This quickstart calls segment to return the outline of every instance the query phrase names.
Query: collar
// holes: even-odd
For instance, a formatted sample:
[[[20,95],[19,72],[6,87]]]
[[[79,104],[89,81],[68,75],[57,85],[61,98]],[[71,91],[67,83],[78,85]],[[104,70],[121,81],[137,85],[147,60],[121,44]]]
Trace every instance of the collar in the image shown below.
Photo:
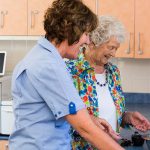
[[[92,69],[90,70],[94,70],[94,68],[90,66],[89,62],[85,59],[84,53],[82,51],[78,54],[77,63],[78,63],[77,66],[79,70],[78,69],[79,73],[79,74],[84,73],[82,72]]]
[[[58,49],[49,41],[44,37],[42,37],[38,40],[38,44],[41,46],[45,49],[49,51],[54,54],[56,58],[61,59],[63,59],[59,52],[58,53]]]

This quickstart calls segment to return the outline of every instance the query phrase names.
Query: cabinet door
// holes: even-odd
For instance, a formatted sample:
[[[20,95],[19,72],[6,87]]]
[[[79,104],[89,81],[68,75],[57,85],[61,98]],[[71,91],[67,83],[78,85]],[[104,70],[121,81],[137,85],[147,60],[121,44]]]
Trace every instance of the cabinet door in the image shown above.
[[[0,140],[0,150],[8,150],[8,141],[6,140]]]
[[[98,13],[99,17],[101,15],[109,15],[117,17],[125,26],[127,30],[128,35],[126,41],[120,45],[120,47],[117,52],[116,55],[116,57],[134,57],[134,0],[124,0],[126,1],[118,0],[99,0],[98,7],[99,5]]]
[[[135,14],[135,57],[138,58],[150,58],[150,29],[149,25],[150,26],[149,22],[150,18],[150,0],[136,0],[135,3],[135,11],[136,9]]]
[[[44,13],[48,7],[49,6],[50,6],[53,0],[43,0],[45,1],[39,0],[28,0],[28,35],[44,35],[45,31],[44,33],[43,19],[44,21]]]
[[[98,14],[98,0],[82,0],[83,3],[87,6],[96,14]]]
[[[26,35],[27,33],[27,22],[26,24],[27,18],[27,0],[0,0],[0,35]]]

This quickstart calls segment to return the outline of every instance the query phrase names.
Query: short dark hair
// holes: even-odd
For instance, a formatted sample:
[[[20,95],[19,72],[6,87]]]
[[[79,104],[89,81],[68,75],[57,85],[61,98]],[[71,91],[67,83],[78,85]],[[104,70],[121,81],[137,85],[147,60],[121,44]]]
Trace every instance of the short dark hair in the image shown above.
[[[55,0],[52,4],[52,6],[48,8],[44,16],[44,29],[46,32],[46,37],[51,41],[55,41],[55,42],[57,45],[61,43],[62,41],[67,40],[68,40],[68,44],[71,45],[75,42],[78,42],[81,36],[84,32],[90,32],[94,30],[97,26],[98,22],[97,17],[90,9],[79,0]]]

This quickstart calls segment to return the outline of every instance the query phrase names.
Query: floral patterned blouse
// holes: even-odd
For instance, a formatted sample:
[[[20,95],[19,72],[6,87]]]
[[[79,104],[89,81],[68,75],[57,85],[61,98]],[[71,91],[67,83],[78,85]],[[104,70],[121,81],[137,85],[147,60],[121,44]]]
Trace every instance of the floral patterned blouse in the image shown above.
[[[94,69],[89,64],[85,59],[83,53],[80,53],[77,60],[72,60],[66,61],[66,63],[71,74],[74,82],[74,84],[78,91],[81,98],[85,104],[90,115],[94,115],[96,117],[100,116],[99,115],[99,111],[97,94],[96,89],[96,81]],[[117,125],[117,132],[119,132],[121,121],[122,123],[122,116],[125,110],[125,100],[123,94],[123,92],[121,86],[120,73],[117,67],[109,63],[105,65],[105,69],[107,70],[107,78],[109,90],[113,100],[116,107]],[[71,132],[72,140],[72,146],[73,150],[97,150],[93,147],[87,142],[73,129],[71,129],[70,134]]]

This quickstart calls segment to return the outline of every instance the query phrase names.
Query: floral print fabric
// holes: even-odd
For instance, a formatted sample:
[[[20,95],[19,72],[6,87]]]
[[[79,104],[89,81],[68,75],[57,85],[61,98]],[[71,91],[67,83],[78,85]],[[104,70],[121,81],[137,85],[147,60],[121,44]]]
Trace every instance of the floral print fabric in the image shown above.
[[[94,115],[96,117],[100,116],[99,115],[98,101],[96,89],[96,81],[94,69],[89,64],[85,59],[83,53],[80,53],[77,60],[72,60],[66,61],[67,66],[72,76],[74,84],[77,89],[82,100],[85,104],[90,115]],[[107,70],[107,78],[109,90],[111,94],[113,100],[116,107],[117,123],[117,131],[119,132],[120,125],[122,121],[122,114],[124,113],[125,109],[125,102],[121,86],[120,73],[118,69],[115,65],[113,65],[109,63],[105,65],[105,69]],[[72,128],[70,132],[70,133],[72,137],[72,149],[75,150],[97,150],[93,147],[87,142]]]

